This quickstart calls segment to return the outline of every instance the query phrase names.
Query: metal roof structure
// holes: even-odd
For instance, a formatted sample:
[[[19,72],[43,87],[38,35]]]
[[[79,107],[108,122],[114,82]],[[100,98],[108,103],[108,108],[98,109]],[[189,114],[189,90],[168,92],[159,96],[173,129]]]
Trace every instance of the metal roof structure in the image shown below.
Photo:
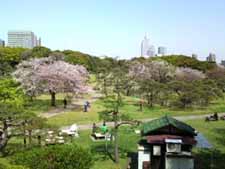
[[[157,119],[154,120],[146,123],[144,124],[143,125],[143,129],[142,131],[144,135],[146,135],[154,131],[167,126],[172,126],[176,128],[186,132],[194,136],[195,135],[196,135],[195,129],[193,128],[189,125],[183,122],[179,121],[174,118],[168,116],[164,116],[164,117]]]

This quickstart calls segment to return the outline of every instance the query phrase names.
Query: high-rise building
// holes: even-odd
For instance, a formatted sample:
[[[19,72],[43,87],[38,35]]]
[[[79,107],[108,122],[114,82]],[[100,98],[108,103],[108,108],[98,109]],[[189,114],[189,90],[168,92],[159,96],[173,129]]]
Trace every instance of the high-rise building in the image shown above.
[[[198,59],[198,55],[196,54],[192,54],[192,58],[194,59]]]
[[[0,40],[0,47],[5,47],[5,41],[1,39]]]
[[[145,36],[141,43],[141,56],[146,57],[151,57],[155,56],[155,48],[154,46],[150,44],[150,39],[146,36]]]
[[[216,55],[214,53],[210,53],[208,57],[205,59],[209,62],[216,62]]]
[[[39,46],[39,43],[35,34],[31,31],[9,31],[8,34],[8,46],[11,47],[17,47],[28,48],[32,48],[36,46]]]
[[[161,46],[159,47],[158,48],[158,56],[162,56],[166,55],[166,47]]]
[[[225,60],[222,60],[221,63],[221,65],[225,67]]]
[[[41,46],[41,39],[40,37],[37,41],[37,46]]]

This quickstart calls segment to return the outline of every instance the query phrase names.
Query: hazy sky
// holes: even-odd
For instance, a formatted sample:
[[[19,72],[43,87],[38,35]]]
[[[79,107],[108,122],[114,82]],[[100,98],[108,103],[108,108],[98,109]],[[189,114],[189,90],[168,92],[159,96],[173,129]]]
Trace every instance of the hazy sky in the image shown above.
[[[225,58],[225,0],[78,0],[1,0],[0,5],[0,38],[7,40],[7,30],[31,30],[41,37],[43,45],[53,49],[71,49],[80,51],[95,55],[119,56],[122,58],[130,58],[140,55],[140,44],[146,32],[155,46],[166,46],[169,53],[182,54],[186,54],[190,55],[194,53],[198,54],[200,59],[205,59],[209,52],[216,53],[218,61]]]

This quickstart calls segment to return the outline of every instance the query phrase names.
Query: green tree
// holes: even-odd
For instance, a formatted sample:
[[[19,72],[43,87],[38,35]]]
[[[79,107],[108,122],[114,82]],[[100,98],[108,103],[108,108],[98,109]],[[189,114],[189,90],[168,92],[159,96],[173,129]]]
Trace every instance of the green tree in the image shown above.
[[[208,78],[214,80],[220,89],[224,91],[222,92],[225,92],[225,68],[219,67],[216,68],[211,70],[210,70],[206,73]]]
[[[126,124],[132,125],[136,125],[140,123],[138,121],[134,121],[126,114],[120,113],[120,109],[123,105],[123,96],[125,92],[126,88],[126,83],[125,83],[127,80],[126,75],[128,70],[125,65],[123,61],[119,60],[114,60],[114,65],[112,68],[110,73],[106,79],[107,87],[111,88],[110,89],[105,99],[105,104],[107,108],[107,110],[102,112],[99,112],[99,117],[105,121],[113,121],[114,123],[113,131],[114,139],[114,151],[115,163],[119,163],[119,141],[118,135],[119,127]],[[108,80],[110,80],[109,82],[108,84]]]
[[[168,56],[159,57],[151,58],[151,59],[155,60],[160,59],[164,60],[173,65],[179,67],[188,67],[194,69],[201,70],[199,71],[205,72],[209,70],[213,69],[218,66],[216,64],[216,63],[209,62],[205,61],[200,61],[194,58],[188,56],[180,55],[170,55]]]
[[[65,61],[71,64],[72,64],[76,65],[77,64],[85,66],[88,70],[92,72],[96,72],[98,66],[101,65],[101,59],[97,57],[92,56],[88,54],[83,53],[76,51],[69,50],[66,50],[62,52],[65,54]]]
[[[18,88],[18,84],[16,83],[11,79],[3,78],[5,79],[0,79],[0,128],[1,126],[2,130],[0,133],[0,152],[3,152],[8,142],[13,136],[17,136],[19,133],[14,132],[16,128],[17,129],[22,125],[23,119],[34,115],[29,113],[24,110],[25,99],[24,101],[25,97],[22,90]]]
[[[41,46],[36,46],[38,47],[34,47],[32,50],[31,55],[32,58],[39,58],[48,57],[51,52],[52,51],[48,48]]]
[[[26,143],[26,133],[28,133],[29,144],[31,145],[32,143],[33,131],[36,130],[36,131],[39,130],[43,129],[47,127],[46,119],[42,118],[43,117],[31,116],[33,117],[29,117],[23,120],[25,121],[22,124],[22,128],[24,136],[24,143]],[[38,141],[40,141],[39,139]]]
[[[211,80],[206,79],[204,80],[193,81],[188,83],[181,81],[174,81],[170,83],[169,84],[170,88],[175,92],[177,97],[176,98],[174,102],[174,105],[179,107],[181,108],[185,108],[190,107],[194,105],[198,105],[207,106],[212,100],[223,96],[220,89],[217,86],[215,82]]]
[[[3,48],[0,47],[0,76],[6,76],[10,74],[15,68],[17,64],[21,61],[21,54],[27,49],[21,48],[11,48],[7,47]]]

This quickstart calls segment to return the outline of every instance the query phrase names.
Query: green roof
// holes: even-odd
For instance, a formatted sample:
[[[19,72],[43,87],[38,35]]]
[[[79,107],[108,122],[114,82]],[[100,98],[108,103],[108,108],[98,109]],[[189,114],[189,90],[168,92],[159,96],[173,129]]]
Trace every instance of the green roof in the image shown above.
[[[167,126],[171,125],[178,129],[183,130],[181,131],[185,131],[193,135],[196,135],[195,130],[195,129],[185,123],[184,123],[173,118],[172,117],[164,116],[164,117],[157,119],[151,121],[143,124],[143,131],[142,131],[144,135],[145,135],[156,130],[164,127]]]

